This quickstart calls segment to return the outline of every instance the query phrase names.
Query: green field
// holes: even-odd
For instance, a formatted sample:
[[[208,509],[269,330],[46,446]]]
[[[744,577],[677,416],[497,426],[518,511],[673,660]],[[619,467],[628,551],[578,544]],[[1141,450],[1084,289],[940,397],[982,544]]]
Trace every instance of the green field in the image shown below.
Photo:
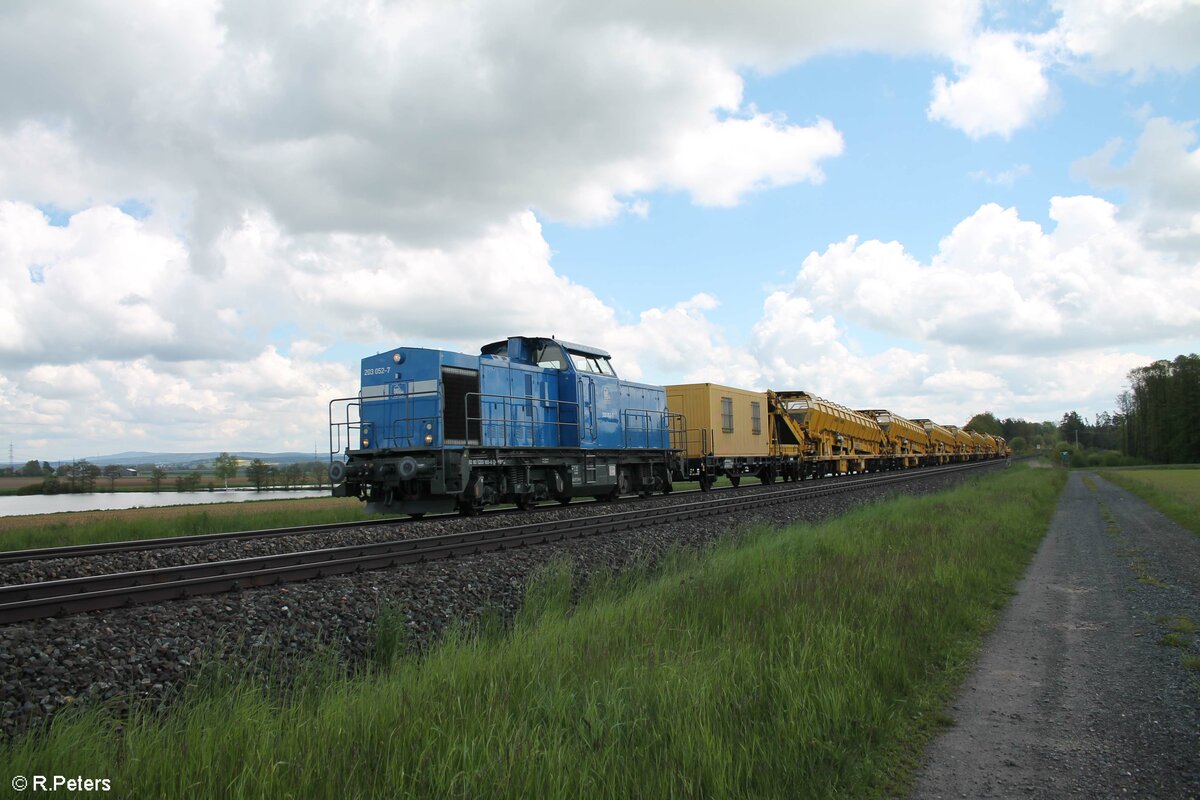
[[[704,554],[679,554],[654,573],[597,581],[573,604],[570,566],[548,570],[528,591],[525,609],[512,629],[494,622],[486,630],[460,633],[421,659],[404,654],[402,614],[383,614],[374,667],[349,677],[325,660],[285,692],[243,677],[229,683],[208,680],[164,715],[141,709],[121,726],[101,710],[60,718],[49,732],[0,749],[3,774],[59,774],[109,777],[116,796],[289,797],[880,797],[904,791],[923,742],[947,720],[942,709],[1042,538],[1066,473],[1015,467],[951,491],[861,508],[823,525],[756,531]]]
[[[1152,469],[1143,468],[1134,470],[1107,470],[1102,472],[1103,477],[1136,494],[1182,526],[1200,536],[1200,468],[1172,468]]]

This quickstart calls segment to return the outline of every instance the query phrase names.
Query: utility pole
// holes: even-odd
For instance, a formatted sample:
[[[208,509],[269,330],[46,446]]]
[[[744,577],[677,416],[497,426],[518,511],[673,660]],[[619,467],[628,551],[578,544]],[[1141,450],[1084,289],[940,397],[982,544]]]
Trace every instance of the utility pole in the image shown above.
[[[9,451],[9,466],[10,476],[15,476],[15,472],[14,451],[13,444],[10,440]]]

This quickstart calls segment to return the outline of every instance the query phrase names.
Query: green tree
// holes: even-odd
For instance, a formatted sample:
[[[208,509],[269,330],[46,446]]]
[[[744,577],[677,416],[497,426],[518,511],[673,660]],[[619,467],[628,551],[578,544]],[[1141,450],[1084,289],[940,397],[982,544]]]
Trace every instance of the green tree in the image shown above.
[[[166,475],[166,471],[165,466],[156,464],[153,467],[151,474],[151,478],[153,489],[156,493],[160,491],[162,482]]]
[[[81,461],[76,465],[79,488],[78,491],[83,492],[94,492],[96,480],[101,476],[101,469],[99,466],[92,464],[85,459]]]
[[[1087,434],[1088,430],[1087,424],[1077,412],[1073,411],[1064,414],[1058,428],[1063,439],[1069,442],[1084,445],[1090,444],[1090,438]]]
[[[43,475],[43,468],[37,460],[30,460],[23,466],[19,472],[20,475],[26,477],[37,477]]]
[[[271,476],[272,468],[262,460],[256,458],[244,469],[247,477],[255,487],[256,491],[261,491],[268,483]]]
[[[1117,404],[1121,420],[1120,443],[1126,454],[1159,462],[1176,463],[1200,461],[1200,378],[1200,354],[1179,355],[1172,361],[1160,360],[1129,372],[1130,390],[1118,396]]]
[[[103,473],[104,477],[108,478],[110,482],[110,491],[114,491],[116,478],[121,477],[124,472],[124,467],[120,465],[108,465],[103,468]]]
[[[989,434],[995,436],[1004,436],[1003,427],[999,420],[988,410],[980,414],[977,414],[970,419],[965,427],[982,434]]]
[[[299,463],[292,463],[283,469],[283,478],[284,488],[294,488],[299,486],[304,475],[304,467]]]
[[[314,460],[308,464],[308,473],[311,479],[318,488],[323,488],[327,477],[329,468],[327,464],[319,460]]]
[[[227,452],[223,452],[215,458],[213,463],[215,476],[224,482],[225,488],[228,488],[228,479],[236,476],[238,471],[238,460],[236,456]]]
[[[1008,444],[1015,453],[1023,453],[1027,448],[1027,444],[1025,439],[1020,436],[1015,436]]]
[[[198,490],[201,478],[200,471],[190,471],[176,479],[175,483],[177,492],[193,492]]]

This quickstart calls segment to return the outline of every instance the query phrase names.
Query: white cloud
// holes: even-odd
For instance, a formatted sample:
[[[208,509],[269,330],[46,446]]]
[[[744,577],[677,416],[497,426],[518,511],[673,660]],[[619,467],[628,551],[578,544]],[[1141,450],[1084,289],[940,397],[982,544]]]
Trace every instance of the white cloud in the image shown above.
[[[1143,229],[1150,243],[1194,260],[1200,257],[1200,148],[1196,147],[1196,122],[1179,123],[1160,117],[1147,120],[1134,152],[1124,164],[1118,166],[1111,163],[1123,144],[1118,138],[1096,153],[1075,163],[1074,170],[1095,185],[1106,187],[1120,187],[1128,192],[1129,198],[1122,210],[1122,216],[1132,220]]]
[[[1051,97],[1050,84],[1044,74],[1043,56],[1024,36],[1011,33],[986,32],[976,37],[965,46],[963,53],[956,58],[956,79],[952,80],[943,75],[935,77],[932,98],[927,112],[930,119],[940,121],[961,130],[973,139],[995,134],[1007,138],[1044,112]]]
[[[0,13],[0,71],[18,77],[0,100],[0,197],[75,210],[136,197],[188,232],[208,272],[220,267],[209,246],[248,213],[268,215],[288,233],[379,233],[420,247],[466,240],[528,208],[573,223],[606,221],[628,206],[637,212],[637,194],[664,188],[688,192],[700,203],[729,206],[755,190],[821,178],[819,161],[842,152],[841,138],[829,121],[799,124],[743,106],[740,66],[789,62],[810,53],[844,45],[941,46],[973,13],[974,3],[960,3],[952,13],[932,1],[910,13],[875,12],[872,33],[857,35],[861,8],[797,10],[783,6],[744,16],[730,29],[720,8],[687,11],[684,28],[662,27],[658,9],[560,5],[533,0],[501,6],[472,1],[415,0],[399,5],[166,3],[141,7],[134,19],[121,6],[85,6],[66,14],[42,4],[8,5]],[[781,30],[807,31],[793,42]],[[881,18],[898,23],[889,33]]]
[[[150,231],[146,226],[114,208],[102,206],[74,215],[67,227],[52,227],[39,211],[24,204],[0,201],[0,281],[6,300],[0,310],[0,364],[68,363],[101,351],[109,358],[135,357],[152,351],[164,358],[187,358],[219,349],[223,337],[196,313],[203,306],[208,287],[187,273],[187,252],[177,239]]]
[[[314,446],[325,448],[325,409],[329,399],[354,380],[355,371],[346,365],[281,356],[269,347],[244,364],[221,361],[161,362],[148,358],[123,361],[96,359],[54,367],[41,366],[10,374],[0,406],[6,417],[33,425],[43,452],[29,455],[50,459],[84,457],[125,450],[170,448],[182,452],[230,448],[311,451]]]
[[[1061,352],[1192,335],[1200,323],[1200,264],[1176,262],[1145,246],[1136,227],[1117,219],[1115,206],[1097,197],[1054,197],[1049,215],[1057,224],[1053,231],[1044,231],[1039,224],[1020,219],[1016,211],[988,203],[958,225],[940,242],[938,254],[927,265],[917,261],[897,242],[846,240],[807,257],[791,292],[811,297],[817,307],[837,309],[845,318],[887,333],[946,345],[967,347],[978,353]]]
[[[1152,70],[1188,70],[1200,64],[1200,6],[1195,0],[1057,0],[1054,4],[1061,15],[1056,31],[1064,49],[1072,56],[1098,69],[1143,74]]]

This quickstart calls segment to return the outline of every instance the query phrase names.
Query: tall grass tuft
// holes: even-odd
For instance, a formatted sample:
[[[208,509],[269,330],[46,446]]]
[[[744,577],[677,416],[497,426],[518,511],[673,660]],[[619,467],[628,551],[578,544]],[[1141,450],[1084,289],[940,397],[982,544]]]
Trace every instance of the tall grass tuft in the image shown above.
[[[163,717],[138,709],[120,734],[104,711],[87,711],[0,751],[0,762],[9,774],[107,775],[120,796],[295,797],[871,797],[902,791],[921,742],[945,719],[941,709],[1047,529],[1065,473],[1017,468],[935,495],[863,508],[823,525],[759,531],[700,555],[677,554],[656,574],[637,580],[599,579],[572,604],[572,570],[560,563],[532,581],[524,611],[503,635],[460,632],[422,658],[395,655],[387,670],[317,674],[282,694],[247,679],[199,693]],[[381,621],[381,632],[398,619],[387,615]]]

